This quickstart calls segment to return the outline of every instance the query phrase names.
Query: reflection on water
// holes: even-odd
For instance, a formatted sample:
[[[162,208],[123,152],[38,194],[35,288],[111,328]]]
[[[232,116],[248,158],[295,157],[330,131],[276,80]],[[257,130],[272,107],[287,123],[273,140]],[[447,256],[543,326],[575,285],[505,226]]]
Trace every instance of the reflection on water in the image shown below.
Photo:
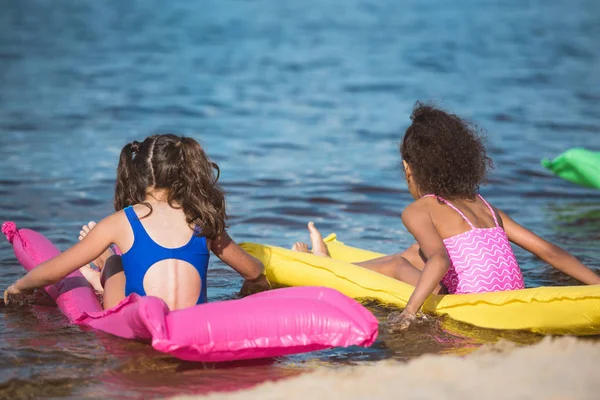
[[[62,249],[74,244],[81,224],[110,214],[117,156],[124,143],[158,131],[184,133],[201,141],[222,170],[222,184],[227,191],[232,234],[236,239],[285,246],[306,238],[305,223],[312,218],[326,234],[334,230],[345,243],[385,253],[400,251],[412,243],[398,216],[411,199],[400,171],[397,145],[416,99],[433,100],[487,128],[489,150],[497,165],[483,194],[519,222],[573,252],[593,268],[600,269],[600,194],[554,178],[544,171],[538,161],[575,145],[599,150],[600,113],[599,24],[600,2],[589,0],[535,2],[417,1],[368,0],[281,2],[270,0],[179,1],[174,3],[105,1],[99,2],[21,0],[3,3],[0,15],[0,218],[42,232]],[[0,397],[140,398],[235,389],[296,374],[316,367],[363,363],[389,358],[404,360],[426,353],[466,353],[483,344],[505,338],[525,345],[540,340],[539,335],[483,330],[432,317],[408,332],[391,335],[383,330],[372,348],[336,349],[270,360],[222,365],[191,364],[163,357],[144,344],[119,339],[67,325],[61,314],[42,297],[32,296],[19,305],[0,309]],[[212,301],[234,298],[241,283],[239,276],[217,261],[211,262],[208,293]],[[517,252],[528,286],[575,283],[526,253]],[[3,288],[23,274],[6,242],[0,241],[0,284]],[[383,321],[390,309],[367,301],[367,306]]]

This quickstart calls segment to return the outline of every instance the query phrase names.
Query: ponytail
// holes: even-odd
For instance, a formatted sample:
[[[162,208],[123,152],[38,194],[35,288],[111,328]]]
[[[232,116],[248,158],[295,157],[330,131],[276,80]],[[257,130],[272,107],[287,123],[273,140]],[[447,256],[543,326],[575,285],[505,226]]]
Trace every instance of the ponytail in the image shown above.
[[[191,138],[182,137],[179,145],[180,159],[178,167],[178,178],[172,185],[169,197],[169,203],[179,203],[184,210],[188,222],[198,227],[202,235],[212,239],[222,234],[226,227],[227,216],[224,192],[218,184],[220,173],[219,166],[210,160],[198,142]],[[215,178],[215,169],[217,173]]]
[[[113,203],[115,211],[120,211],[128,206],[136,204],[144,200],[145,194],[144,177],[140,175],[137,166],[137,156],[133,156],[139,152],[143,143],[136,141],[127,144],[122,148],[117,169],[117,173],[114,198]]]

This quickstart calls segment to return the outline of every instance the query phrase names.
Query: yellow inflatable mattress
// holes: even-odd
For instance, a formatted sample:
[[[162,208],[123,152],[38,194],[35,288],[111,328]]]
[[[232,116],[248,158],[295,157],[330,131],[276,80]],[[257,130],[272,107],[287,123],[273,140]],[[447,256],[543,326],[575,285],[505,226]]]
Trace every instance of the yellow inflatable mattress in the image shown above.
[[[484,328],[511,330],[524,330],[545,334],[568,335],[600,335],[600,284],[592,286],[542,287],[513,291],[477,294],[447,295],[431,295],[423,306],[423,311],[440,315],[447,314],[450,318]],[[336,240],[336,235],[332,234],[325,239],[331,258],[325,258],[272,246],[243,242],[242,247],[265,264],[268,278],[275,286],[324,286],[333,288],[353,298],[371,298],[387,304],[404,307],[413,291],[413,286],[352,264],[382,256],[381,254],[348,246]]]

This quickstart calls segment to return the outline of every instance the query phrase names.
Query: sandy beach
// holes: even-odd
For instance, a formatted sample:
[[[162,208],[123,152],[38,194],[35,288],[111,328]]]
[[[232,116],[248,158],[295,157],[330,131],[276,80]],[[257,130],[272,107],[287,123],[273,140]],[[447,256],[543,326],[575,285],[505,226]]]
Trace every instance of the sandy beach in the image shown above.
[[[510,342],[504,341],[485,346],[464,357],[444,355],[427,355],[406,363],[385,361],[370,365],[337,369],[322,369],[283,381],[265,383],[249,390],[232,393],[216,393],[206,396],[185,396],[175,398],[180,400],[201,399],[258,400],[281,399],[292,400],[296,399],[329,400],[333,398],[352,399],[512,399],[597,399],[600,392],[600,343],[567,337],[557,338],[548,337],[536,345],[519,347]]]

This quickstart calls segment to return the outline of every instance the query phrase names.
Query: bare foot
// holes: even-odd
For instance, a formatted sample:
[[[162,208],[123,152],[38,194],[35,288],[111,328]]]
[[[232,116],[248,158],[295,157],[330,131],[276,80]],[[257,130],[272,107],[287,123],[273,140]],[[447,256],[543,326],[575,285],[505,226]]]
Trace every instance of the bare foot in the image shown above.
[[[103,293],[104,290],[101,284],[100,272],[92,268],[90,264],[80,267],[79,271],[93,288],[96,292]]]
[[[308,230],[309,230],[312,247],[313,254],[324,257],[330,257],[325,243],[322,238],[321,234],[315,226],[312,221],[308,223]]]
[[[309,249],[307,244],[302,242],[297,242],[292,246],[292,250],[295,251],[299,252],[310,253]]]
[[[101,272],[108,258],[114,254],[110,249],[108,249],[103,253],[96,259],[93,262],[100,271],[95,270],[89,264],[80,268],[79,270],[97,292],[102,292],[104,291],[102,287],[100,278]],[[80,241],[88,235],[90,231],[96,224],[94,221],[90,221],[88,224],[83,226],[79,237]]]
[[[106,262],[110,256],[115,255],[110,248],[102,254],[96,259],[93,262],[97,268],[101,271],[103,269]],[[90,221],[88,224],[83,226],[80,232],[79,240],[81,240],[88,235],[90,231],[97,224],[93,221]]]

